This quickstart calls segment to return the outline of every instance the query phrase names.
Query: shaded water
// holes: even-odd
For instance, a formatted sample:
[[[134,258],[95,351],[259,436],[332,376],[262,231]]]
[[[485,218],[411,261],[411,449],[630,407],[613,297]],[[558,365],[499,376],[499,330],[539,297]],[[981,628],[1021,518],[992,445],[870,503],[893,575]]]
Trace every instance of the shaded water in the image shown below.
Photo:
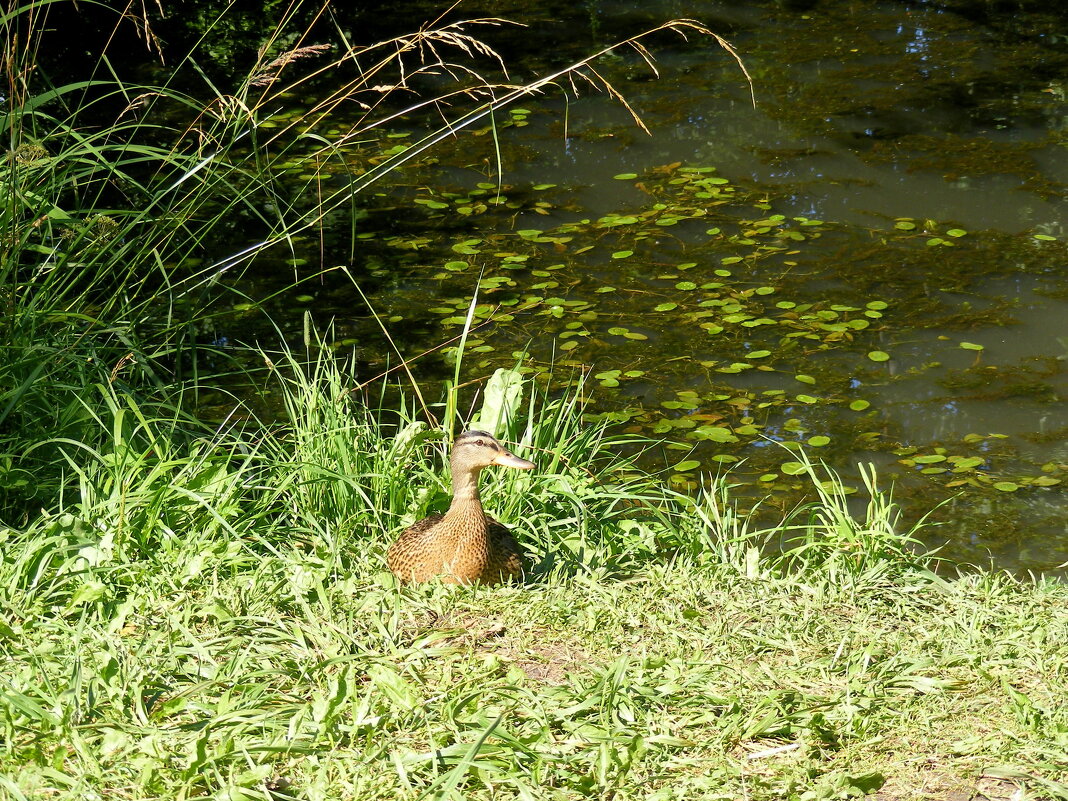
[[[664,40],[654,48],[662,77],[653,81],[637,57],[622,53],[601,67],[652,129],[651,138],[635,128],[620,105],[596,94],[566,101],[550,95],[496,121],[504,174],[498,186],[492,133],[468,132],[434,152],[440,163],[408,171],[409,180],[362,223],[364,249],[352,266],[365,275],[371,303],[410,357],[455,335],[476,290],[480,323],[464,356],[464,376],[475,380],[523,355],[525,371],[590,377],[594,408],[632,430],[666,438],[662,461],[680,487],[729,465],[735,478],[792,505],[799,483],[791,474],[795,456],[775,443],[798,444],[848,476],[857,461],[876,463],[913,518],[945,499],[930,535],[952,557],[1018,568],[1050,568],[1067,559],[1068,410],[1068,273],[1063,188],[1068,178],[1068,19],[1024,13],[978,18],[929,4],[832,1],[816,3],[602,3],[551,30],[582,31],[581,41],[558,45],[557,57],[588,52],[591,21],[601,38],[630,34],[670,17],[696,17],[733,41],[753,77],[757,107],[733,60],[711,42]],[[311,308],[319,321],[335,316],[339,343],[357,348],[370,376],[387,365],[390,350],[346,282],[327,276],[309,301],[281,303],[282,314]],[[417,374],[431,378],[450,369],[448,348],[415,363]],[[517,70],[545,70],[538,52]]]

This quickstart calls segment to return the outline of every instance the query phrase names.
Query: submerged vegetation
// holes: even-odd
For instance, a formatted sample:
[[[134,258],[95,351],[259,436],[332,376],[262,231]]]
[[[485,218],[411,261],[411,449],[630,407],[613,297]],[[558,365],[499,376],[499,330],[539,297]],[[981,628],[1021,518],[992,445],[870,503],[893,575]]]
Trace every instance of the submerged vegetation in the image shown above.
[[[439,281],[480,271],[469,291],[438,298],[426,314],[455,337],[443,352],[452,372],[441,392],[414,378],[410,360],[369,381],[360,349],[306,313],[298,337],[277,320],[267,347],[235,338],[268,303],[303,304],[344,279],[349,306],[372,282],[392,280],[370,258],[378,236],[361,228],[371,188],[430,146],[474,123],[521,127],[531,111],[505,105],[555,84],[587,83],[621,99],[588,58],[523,87],[480,77],[467,57],[501,62],[471,31],[502,20],[447,23],[374,45],[328,49],[285,19],[228,92],[197,68],[196,52],[154,85],[118,78],[105,54],[95,80],[48,86],[36,62],[47,9],[74,14],[61,2],[9,6],[2,19],[8,70],[0,286],[0,797],[289,799],[682,797],[843,798],[880,790],[897,799],[937,792],[1015,790],[1068,799],[1068,721],[1060,696],[1068,667],[1068,606],[1064,584],[977,573],[958,578],[927,554],[869,468],[864,470],[866,505],[795,447],[781,469],[816,495],[769,527],[744,512],[726,478],[697,480],[690,441],[725,443],[768,433],[764,412],[798,402],[864,416],[868,400],[835,383],[817,398],[818,370],[790,360],[876,330],[891,306],[875,294],[839,306],[804,297],[780,280],[740,281],[732,265],[790,267],[794,249],[835,226],[775,213],[707,167],[676,166],[620,177],[656,198],[657,208],[511,233],[507,242],[450,241]],[[597,336],[641,344],[645,333],[610,310],[623,289],[603,273],[591,277],[604,304],[570,296],[559,278],[571,267],[546,257],[581,233],[601,240],[581,253],[626,275],[632,256],[661,231],[697,226],[723,251],[712,271],[681,259],[648,278],[648,314],[669,314],[738,348],[731,360],[709,355],[706,378],[786,370],[803,391],[759,394],[725,384],[715,391],[731,415],[681,414],[710,399],[686,389],[654,416],[592,413],[588,398],[654,376],[646,366],[608,365],[584,375],[577,359]],[[483,424],[539,469],[492,477],[482,498],[535,558],[524,584],[502,587],[398,587],[385,568],[384,547],[399,530],[448,502],[442,459],[452,435],[465,423]],[[510,202],[504,182],[453,196],[418,194],[412,205],[468,219]],[[502,324],[521,307],[553,334],[562,387]],[[390,122],[444,102],[473,105],[413,145]],[[291,273],[258,295],[237,280],[251,260],[283,250]],[[969,478],[973,456],[938,451],[901,456]],[[402,310],[376,310],[374,320],[395,343],[413,320]],[[641,452],[665,446],[675,468],[660,476],[640,467]],[[312,239],[345,268],[302,269]],[[443,75],[458,82],[435,99],[396,104],[412,88],[440,88]],[[472,398],[464,364],[495,373]],[[751,331],[781,330],[786,344],[753,347]],[[783,425],[814,451],[829,445],[820,434]],[[949,249],[960,234],[939,228],[924,246]],[[714,37],[686,19],[656,30]],[[519,203],[537,215],[548,187],[536,187]],[[912,240],[911,220],[898,220],[886,236]],[[717,217],[743,195],[752,215]],[[644,64],[652,59],[640,36],[624,41]],[[887,353],[872,339],[867,360],[879,366]],[[359,108],[355,122],[338,129],[340,109]]]

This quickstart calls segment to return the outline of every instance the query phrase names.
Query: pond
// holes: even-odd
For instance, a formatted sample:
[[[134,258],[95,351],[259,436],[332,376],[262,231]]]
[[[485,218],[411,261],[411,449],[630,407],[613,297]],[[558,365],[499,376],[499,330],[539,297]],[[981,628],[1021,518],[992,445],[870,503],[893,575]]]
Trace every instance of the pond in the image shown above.
[[[356,249],[348,248],[349,217],[285,268],[263,259],[245,279],[249,295],[266,299],[297,270],[321,276],[263,304],[298,341],[305,311],[346,350],[355,349],[369,378],[410,357],[417,378],[430,382],[452,373],[458,335],[474,298],[475,325],[462,354],[463,380],[477,381],[504,365],[559,384],[585,375],[593,419],[608,419],[665,443],[649,458],[681,489],[726,469],[743,496],[770,496],[789,509],[804,484],[795,474],[798,447],[855,483],[856,463],[873,463],[912,521],[933,508],[928,540],[954,559],[1015,569],[1052,569],[1068,559],[1068,409],[1068,271],[1063,190],[1068,178],[1068,15],[1024,8],[998,14],[986,3],[712,2],[600,3],[554,11],[555,22],[538,21],[533,9],[510,15],[533,28],[493,34],[519,80],[671,18],[697,18],[735,45],[753,79],[752,90],[732,58],[707,37],[660,37],[652,44],[660,79],[632,52],[619,51],[597,65],[652,132],[641,132],[622,105],[604,94],[549,92],[511,107],[435,148],[433,157],[394,175],[356,222]],[[404,146],[426,121],[409,120],[351,152],[354,165]],[[316,180],[337,187],[352,179],[346,165],[326,165]],[[345,264],[356,278],[368,304],[335,266]]]

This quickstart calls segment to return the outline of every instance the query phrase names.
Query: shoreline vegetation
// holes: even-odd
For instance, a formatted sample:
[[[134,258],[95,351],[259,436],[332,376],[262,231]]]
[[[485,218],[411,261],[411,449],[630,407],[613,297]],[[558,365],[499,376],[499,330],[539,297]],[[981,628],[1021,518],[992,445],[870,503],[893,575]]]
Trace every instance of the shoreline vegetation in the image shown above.
[[[459,423],[460,364],[442,396],[409,380],[397,405],[382,404],[388,379],[360,391],[353,361],[318,345],[310,317],[303,354],[211,344],[220,280],[268,247],[285,247],[353,199],[342,195],[314,206],[275,179],[283,164],[331,155],[313,129],[330,102],[289,129],[263,128],[258,112],[304,79],[281,80],[312,44],[278,32],[236,93],[201,102],[173,88],[106,81],[39,87],[35,60],[49,2],[9,9],[3,21],[9,71],[0,300],[0,799],[48,799],[747,798],[1068,798],[1068,586],[1057,580],[950,567],[917,549],[916,529],[902,530],[891,498],[868,469],[866,503],[851,499],[839,479],[806,462],[817,500],[770,529],[759,528],[734,505],[727,476],[685,496],[623,455],[656,444],[583,421],[583,382],[554,394],[504,369],[485,385],[477,417],[538,469],[486,477],[483,500],[535,556],[525,582],[501,587],[397,586],[385,567],[384,549],[402,527],[448,503],[445,453]],[[234,220],[267,233],[224,260],[198,264],[199,253]],[[202,392],[236,384],[249,394],[233,401],[234,414],[208,424],[193,415]],[[434,42],[488,55],[453,27],[446,36],[391,40],[398,54]],[[347,99],[371,96],[385,75],[368,73]],[[269,422],[249,409],[271,407]]]
[[[1068,798],[1068,711],[1062,703],[1068,662],[1068,586],[1059,581],[935,567],[907,532],[898,532],[889,496],[877,490],[861,514],[852,509],[841,486],[810,473],[823,498],[775,529],[755,530],[736,513],[722,481],[694,498],[677,494],[617,456],[618,440],[582,425],[575,397],[530,400],[504,427],[517,453],[539,462],[532,474],[495,476],[484,485],[486,506],[508,523],[537,558],[526,583],[499,587],[428,585],[399,589],[384,566],[384,549],[401,527],[448,501],[445,439],[412,419],[382,421],[346,394],[352,380],[330,360],[284,389],[291,416],[275,430],[179,434],[171,418],[151,418],[128,397],[103,389],[112,411],[99,425],[116,440],[85,458],[68,449],[78,491],[27,527],[0,529],[3,681],[0,691],[0,795],[14,799],[51,797],[333,799],[442,798],[848,798],[878,792],[880,798]]]

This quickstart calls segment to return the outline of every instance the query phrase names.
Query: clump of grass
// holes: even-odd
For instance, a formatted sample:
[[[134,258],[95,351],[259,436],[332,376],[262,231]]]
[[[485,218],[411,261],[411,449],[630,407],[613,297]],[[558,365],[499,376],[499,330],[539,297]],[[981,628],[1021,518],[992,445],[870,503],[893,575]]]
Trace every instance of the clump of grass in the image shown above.
[[[892,576],[904,571],[926,570],[934,561],[934,555],[927,553],[923,542],[912,533],[924,527],[924,518],[907,533],[902,533],[900,514],[890,491],[880,491],[873,466],[857,466],[867,499],[862,515],[856,514],[851,488],[834,472],[823,467],[829,478],[823,479],[805,453],[798,455],[814,488],[815,500],[791,513],[784,522],[780,539],[787,562],[810,568],[814,566],[841,577],[843,582],[862,576],[867,583],[881,576]]]

